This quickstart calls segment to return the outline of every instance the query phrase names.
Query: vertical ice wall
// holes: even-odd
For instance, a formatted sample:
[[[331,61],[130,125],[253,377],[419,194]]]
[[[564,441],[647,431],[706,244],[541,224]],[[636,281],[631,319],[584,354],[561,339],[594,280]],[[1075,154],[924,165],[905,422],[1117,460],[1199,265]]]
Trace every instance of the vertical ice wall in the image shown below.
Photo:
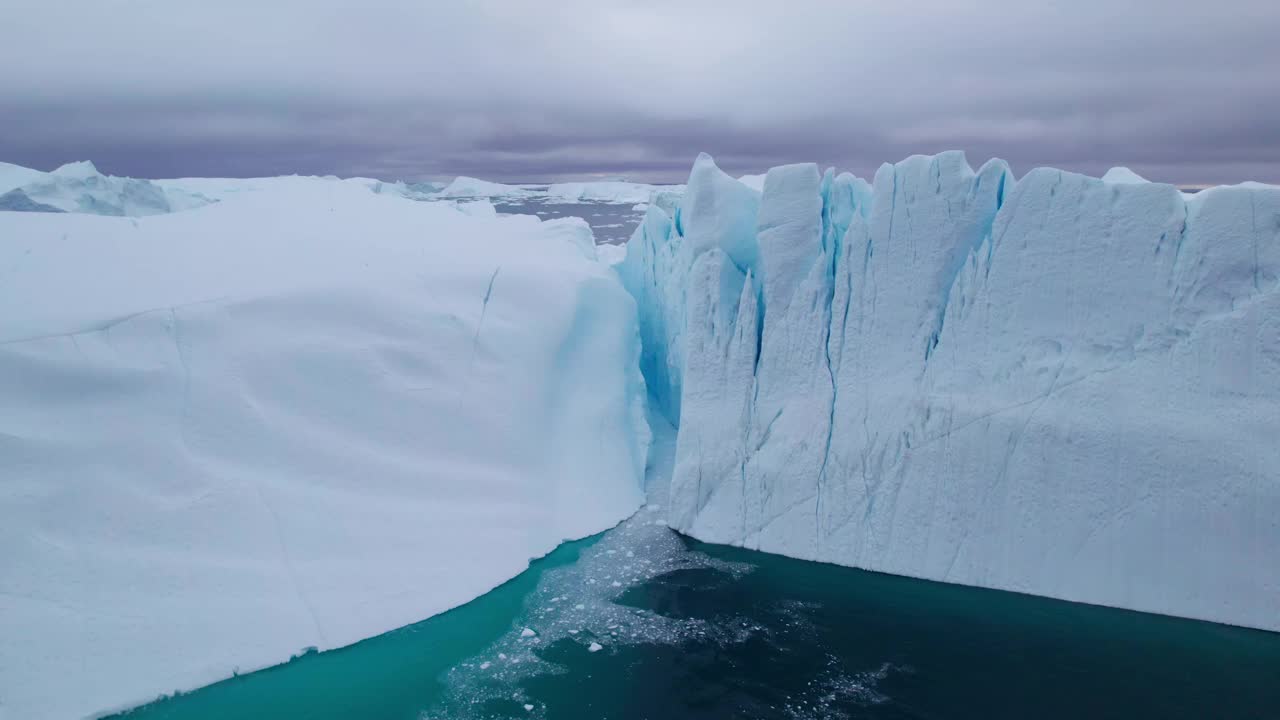
[[[872,184],[805,164],[773,169],[760,194],[720,172],[705,154],[696,161],[684,201],[667,209],[653,207],[633,238],[620,272],[640,306],[644,371],[657,403],[680,428],[668,518],[674,527],[703,539],[888,572],[1280,630],[1280,407],[1280,189],[1257,186],[1217,188],[1186,199],[1171,185],[1100,180],[1042,168],[1017,181],[1000,160],[973,171],[958,151],[883,165]]]

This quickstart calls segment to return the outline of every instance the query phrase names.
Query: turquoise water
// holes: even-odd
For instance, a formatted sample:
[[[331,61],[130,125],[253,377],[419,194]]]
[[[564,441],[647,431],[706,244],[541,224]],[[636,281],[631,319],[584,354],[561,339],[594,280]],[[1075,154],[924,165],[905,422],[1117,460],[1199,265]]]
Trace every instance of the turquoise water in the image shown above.
[[[529,717],[558,719],[804,718],[1280,718],[1280,635],[1011,594],[889,576],[693,542],[666,530],[655,511],[643,513],[604,535],[563,546],[524,574],[472,603],[427,621],[335,652],[307,655],[285,665],[152,704],[126,715],[131,720],[197,720],[257,718],[388,720]]]

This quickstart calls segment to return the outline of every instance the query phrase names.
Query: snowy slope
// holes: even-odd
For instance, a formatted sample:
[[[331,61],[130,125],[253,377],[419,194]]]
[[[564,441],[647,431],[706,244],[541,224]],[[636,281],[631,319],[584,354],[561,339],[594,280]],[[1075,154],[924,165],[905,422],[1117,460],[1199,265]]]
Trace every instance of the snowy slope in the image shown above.
[[[16,720],[81,717],[142,702],[285,660],[306,648],[335,648],[430,616],[476,597],[518,573],[561,541],[597,532],[628,516],[640,503],[646,438],[634,303],[610,270],[583,252],[580,223],[468,216],[451,207],[375,194],[359,183],[288,177],[187,212],[135,219],[66,214],[0,213],[0,508],[0,717]]]
[[[999,160],[973,171],[959,152],[882,166],[872,185],[848,175],[821,174],[813,164],[774,168],[759,195],[700,156],[678,209],[650,208],[619,270],[639,304],[643,370],[660,409],[680,427],[669,509],[670,524],[699,538],[892,573],[1263,628],[1280,630],[1280,367],[1280,191],[1262,186],[1212,188],[1187,200],[1174,188],[1113,171],[1105,181],[1042,168],[1017,181]]]

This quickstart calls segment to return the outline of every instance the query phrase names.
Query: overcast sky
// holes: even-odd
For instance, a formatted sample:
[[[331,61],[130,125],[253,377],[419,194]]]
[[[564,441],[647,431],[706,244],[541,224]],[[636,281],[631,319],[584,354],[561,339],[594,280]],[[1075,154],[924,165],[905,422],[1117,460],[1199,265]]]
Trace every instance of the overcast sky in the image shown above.
[[[698,151],[708,151],[730,172],[760,171],[784,162],[815,161],[869,176],[881,162],[953,148],[964,149],[975,166],[993,155],[1009,160],[1019,174],[1039,164],[1096,173],[1125,164],[1153,179],[1184,183],[1280,181],[1280,0],[1088,0],[1023,2],[951,0],[865,0],[714,3],[685,0],[432,1],[224,0],[216,4],[159,0],[60,0],[14,4],[0,13],[0,159],[48,170],[70,160],[92,159],[104,172],[141,177],[310,173],[420,179],[466,174],[499,180],[530,180],[595,175],[681,181]]]

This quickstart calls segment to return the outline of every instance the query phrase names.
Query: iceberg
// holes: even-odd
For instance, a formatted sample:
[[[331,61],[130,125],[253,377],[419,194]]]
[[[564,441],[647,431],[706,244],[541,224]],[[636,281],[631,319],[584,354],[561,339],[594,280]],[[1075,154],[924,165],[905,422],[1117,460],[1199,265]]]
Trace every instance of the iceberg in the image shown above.
[[[659,191],[682,192],[683,186],[659,186],[621,181],[597,181],[585,182],[558,183],[549,185],[546,191],[548,202],[593,202],[631,205],[648,202],[653,192]]]
[[[1102,180],[1042,167],[1019,179],[997,159],[974,171],[960,152],[882,165],[873,183],[808,164],[773,168],[757,190],[721,172],[706,154],[694,163],[685,195],[650,207],[617,271],[638,305],[644,375],[655,407],[679,429],[667,512],[669,525],[700,539],[883,572],[1280,631],[1280,321],[1280,190],[1259,185],[1214,188],[1186,198],[1174,187],[1115,170]]]
[[[209,204],[212,200],[204,196],[175,189],[167,190],[151,181],[102,175],[90,161],[65,164],[49,174],[10,165],[0,169],[0,211],[31,212],[61,212],[134,217],[162,214]],[[5,190],[16,179],[20,184]]]
[[[75,214],[0,213],[0,397],[0,716],[33,720],[99,715],[280,662],[306,650],[340,647],[450,609],[498,586],[563,541],[605,530],[640,507],[648,437],[635,305],[611,269],[584,252],[585,223],[464,213],[446,203],[417,203],[352,182],[305,177],[263,181],[157,182],[216,195],[222,201],[185,212],[132,219]]]
[[[438,197],[451,198],[485,198],[508,197],[522,197],[530,194],[527,189],[512,185],[502,184],[464,176],[459,176],[437,193]]]

